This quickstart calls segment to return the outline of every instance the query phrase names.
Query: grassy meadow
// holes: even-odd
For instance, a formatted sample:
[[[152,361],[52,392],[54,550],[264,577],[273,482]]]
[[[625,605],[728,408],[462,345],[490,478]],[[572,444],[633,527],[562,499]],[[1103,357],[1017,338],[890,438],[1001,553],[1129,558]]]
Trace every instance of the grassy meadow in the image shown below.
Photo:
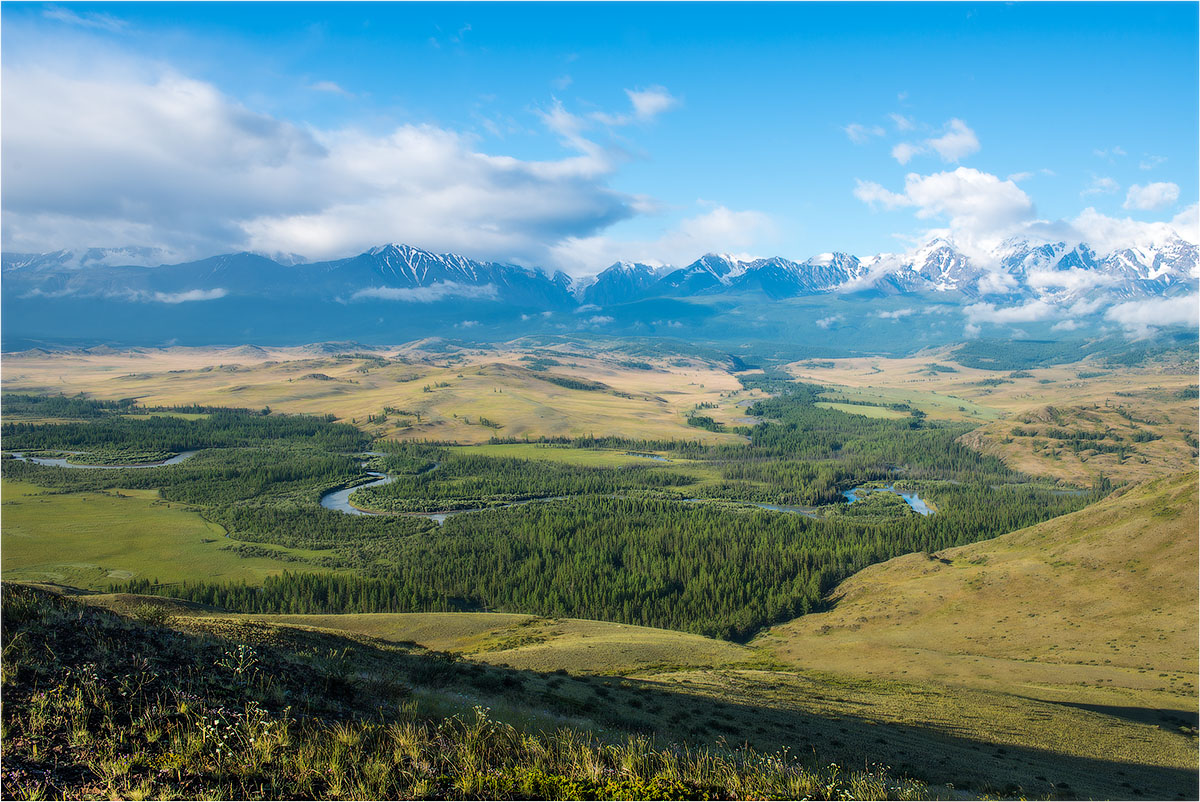
[[[296,566],[283,560],[260,557],[243,557],[229,550],[224,528],[208,521],[186,505],[161,500],[156,490],[116,490],[73,493],[50,493],[33,485],[6,480],[2,482],[3,548],[0,554],[4,579],[61,584],[95,590],[135,577],[156,578],[164,582],[177,582],[201,576],[254,582]],[[304,551],[275,547],[280,555],[306,556]]]

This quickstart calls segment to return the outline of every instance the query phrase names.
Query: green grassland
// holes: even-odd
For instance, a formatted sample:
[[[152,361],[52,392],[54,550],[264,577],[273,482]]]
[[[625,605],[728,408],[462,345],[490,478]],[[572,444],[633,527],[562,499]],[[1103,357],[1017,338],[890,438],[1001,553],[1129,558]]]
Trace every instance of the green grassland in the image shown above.
[[[906,404],[921,410],[933,418],[945,420],[965,420],[973,422],[984,422],[996,419],[999,413],[994,409],[963,397],[941,392],[910,387],[892,387],[869,385],[865,387],[833,386],[825,396],[833,400],[829,403],[837,403],[837,399],[878,404],[885,410],[889,404]],[[844,411],[855,411],[847,407]]]
[[[850,404],[835,402],[818,402],[817,406],[823,408],[834,409],[851,414],[857,414],[875,418],[896,419],[907,417],[909,413],[885,407],[863,404]]]
[[[594,467],[653,466],[658,461],[627,453],[627,449],[600,449],[578,448],[552,444],[486,444],[451,447],[451,452],[475,454],[482,456],[505,457],[527,460],[539,460]],[[671,458],[672,463],[695,467],[695,461]]]
[[[51,493],[30,484],[3,480],[0,489],[3,495],[3,549],[0,555],[5,579],[56,583],[97,590],[138,576],[174,583],[199,576],[256,582],[287,568],[294,570],[297,563],[263,557],[244,558],[229,549],[223,527],[205,520],[187,505],[163,501],[156,490],[111,490],[76,493]],[[312,554],[276,546],[272,551],[304,559]]]

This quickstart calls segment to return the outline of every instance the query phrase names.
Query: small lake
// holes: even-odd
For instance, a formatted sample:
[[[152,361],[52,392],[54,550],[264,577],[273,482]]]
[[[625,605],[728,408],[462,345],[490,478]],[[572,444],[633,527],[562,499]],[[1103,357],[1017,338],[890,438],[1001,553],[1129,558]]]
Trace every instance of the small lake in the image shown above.
[[[19,452],[12,452],[15,459],[23,461],[29,461],[39,465],[79,469],[115,469],[163,467],[180,463],[198,453],[194,450],[182,452],[166,460],[153,462],[118,465],[95,465],[71,463],[65,458],[28,457]]]
[[[855,503],[862,496],[874,492],[890,492],[900,496],[913,510],[922,515],[927,516],[933,514],[933,510],[915,493],[906,493],[895,489],[894,484],[881,488],[870,488],[856,487],[842,493],[849,503]]]
[[[668,458],[656,454],[640,452],[626,451],[625,455],[630,456],[664,462],[671,462]]]

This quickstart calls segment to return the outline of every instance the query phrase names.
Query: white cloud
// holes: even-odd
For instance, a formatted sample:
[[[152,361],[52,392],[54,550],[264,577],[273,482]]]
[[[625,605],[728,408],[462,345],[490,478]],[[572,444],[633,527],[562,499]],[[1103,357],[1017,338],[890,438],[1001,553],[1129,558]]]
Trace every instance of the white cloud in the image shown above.
[[[1039,299],[1027,303],[1023,305],[1011,307],[998,307],[989,303],[978,303],[970,305],[964,308],[964,312],[970,324],[977,325],[981,323],[1007,323],[1032,322],[1050,319],[1057,316],[1058,310],[1054,305],[1044,300]]]
[[[1034,209],[1032,199],[1014,183],[971,168],[961,167],[951,171],[924,176],[914,173],[906,175],[904,193],[892,193],[876,183],[859,181],[854,192],[856,197],[870,204],[881,204],[889,208],[904,206],[916,207],[917,218],[947,218],[952,232],[966,243],[1009,228],[1032,217]]]
[[[912,130],[915,128],[915,124],[913,120],[899,113],[893,113],[889,115],[897,130],[902,132]]]
[[[882,319],[898,320],[917,313],[917,310],[910,308],[903,308],[892,311],[883,311],[878,313],[878,317]]]
[[[717,206],[703,213],[684,219],[655,239],[646,240],[618,239],[606,235],[565,239],[553,247],[552,261],[573,274],[593,273],[621,259],[653,265],[686,264],[709,252],[747,251],[775,233],[775,224],[767,214],[753,210],[733,210],[723,206]]]
[[[1166,162],[1168,158],[1161,156],[1147,154],[1142,161],[1139,162],[1139,168],[1142,170],[1151,170]]]
[[[1114,161],[1114,157],[1123,157],[1127,155],[1125,151],[1119,146],[1115,146],[1107,149],[1094,149],[1093,153],[1098,157],[1111,162]]]
[[[227,296],[227,291],[221,288],[206,290],[192,290],[175,293],[166,293],[156,292],[153,296],[153,300],[160,303],[173,304],[202,301],[214,300]]]
[[[1066,320],[1060,321],[1051,326],[1051,331],[1073,331],[1078,329],[1081,324],[1074,320]]]
[[[34,251],[121,244],[157,246],[188,256],[240,249],[268,252],[300,252],[312,258],[343,256],[386,241],[408,242],[436,250],[543,265],[559,242],[592,236],[617,221],[633,216],[640,201],[606,186],[620,159],[583,136],[577,118],[557,106],[545,115],[546,124],[576,153],[557,160],[531,161],[480,152],[469,137],[430,125],[405,125],[379,135],[353,129],[316,130],[246,108],[207,83],[140,63],[115,63],[86,73],[46,65],[5,67],[2,194],[4,249]],[[651,114],[655,102],[643,100],[643,109]]]
[[[1183,239],[1193,244],[1200,244],[1200,205],[1192,203],[1173,218],[1170,225]]]
[[[1170,182],[1153,182],[1144,186],[1133,184],[1129,189],[1123,208],[1137,210],[1157,210],[1173,204],[1178,200],[1180,191],[1177,184]]]
[[[980,144],[975,132],[966,125],[962,120],[955,118],[949,121],[946,126],[946,132],[940,137],[926,140],[926,145],[933,149],[945,162],[956,162],[980,150]]]
[[[625,90],[634,108],[634,114],[640,120],[648,120],[678,105],[680,101],[674,97],[662,86],[655,86],[642,90]]]
[[[1188,325],[1194,327],[1200,324],[1200,295],[1193,294],[1188,296],[1131,301],[1116,305],[1105,313],[1105,317],[1121,325],[1130,336],[1145,337],[1158,327],[1173,325]]]
[[[348,97],[353,95],[334,81],[323,80],[311,84],[308,88],[314,91],[336,94]]]
[[[367,299],[422,303],[430,303],[452,297],[490,300],[497,298],[497,288],[493,285],[465,285],[455,282],[439,282],[426,286],[410,288],[376,287],[358,290],[351,296],[351,300],[363,300]]]
[[[586,322],[593,325],[601,325],[610,323],[614,321],[613,317],[605,315],[596,315],[588,318]]]
[[[1022,171],[1020,172],[1014,173],[1007,176],[1006,180],[1016,183],[1026,180],[1034,176],[1036,173],[1029,171]]]
[[[816,320],[815,322],[817,326],[823,329],[829,329],[844,321],[845,317],[839,314],[830,316]]]
[[[892,148],[891,154],[901,165],[905,165],[915,156],[925,151],[921,146],[908,143],[899,143]]]
[[[1026,280],[1030,286],[1039,290],[1061,290],[1073,295],[1088,289],[1111,284],[1116,282],[1116,277],[1097,271],[1073,268],[1066,270],[1056,270],[1036,271],[1029,273]]]
[[[1081,197],[1085,197],[1090,195],[1111,194],[1118,192],[1120,188],[1120,184],[1111,177],[1103,176],[1093,176],[1091,184],[1086,188],[1080,192]]]
[[[872,206],[881,205],[889,209],[911,205],[910,200],[904,195],[893,193],[877,183],[868,181],[856,180],[856,185],[853,193],[856,198]]]
[[[906,164],[915,156],[928,153],[936,153],[944,162],[955,163],[980,150],[980,144],[976,133],[960,119],[953,118],[944,126],[944,132],[941,136],[927,139],[922,144],[910,143],[900,143],[893,147],[892,156],[902,165]]]
[[[873,137],[877,137],[885,135],[885,130],[879,126],[867,126],[857,123],[851,123],[842,129],[846,134],[850,140],[856,144],[863,144],[869,141]]]
[[[617,127],[627,125],[633,122],[649,122],[662,113],[681,104],[679,99],[674,97],[663,86],[655,86],[642,90],[625,89],[632,107],[632,114],[614,114],[603,112],[594,112],[589,117],[608,126]]]
[[[108,14],[93,12],[78,13],[69,9],[57,6],[49,6],[42,11],[45,18],[81,27],[117,32],[124,30],[127,26],[124,20],[119,19]]]
[[[1177,236],[1196,244],[1200,237],[1196,208],[1194,204],[1168,222],[1142,222],[1127,218],[1116,218],[1105,215],[1090,207],[1086,209],[1075,218],[1057,225],[1048,226],[1047,233],[1059,238],[1086,242],[1099,254],[1104,255],[1125,247],[1158,245],[1166,242]]]

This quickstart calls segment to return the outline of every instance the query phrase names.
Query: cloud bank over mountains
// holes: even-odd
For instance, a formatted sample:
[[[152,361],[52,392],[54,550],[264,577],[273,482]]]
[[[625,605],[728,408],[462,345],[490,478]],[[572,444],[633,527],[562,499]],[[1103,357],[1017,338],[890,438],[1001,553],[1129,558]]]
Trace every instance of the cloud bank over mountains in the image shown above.
[[[662,200],[621,187],[621,167],[638,156],[631,141],[687,102],[655,82],[627,87],[619,109],[578,108],[557,99],[533,109],[533,116],[566,153],[557,158],[527,158],[488,151],[477,138],[444,125],[407,123],[377,131],[355,126],[317,126],[259,110],[169,65],[120,56],[94,64],[40,61],[4,66],[3,246],[12,253],[118,245],[155,249],[160,263],[240,250],[269,254],[299,253],[309,260],[331,259],[384,241],[417,242],[433,250],[589,275],[620,259],[654,265],[683,264],[703,252],[733,252],[746,259],[763,252],[781,231],[804,222],[740,204],[700,201],[666,219]],[[855,148],[899,136],[890,153],[902,165],[932,164],[941,169],[908,172],[901,185],[869,179],[848,180],[846,188],[870,210],[910,212],[913,229],[905,234],[908,251],[945,237],[983,270],[996,269],[995,249],[1012,236],[1045,242],[1087,243],[1101,256],[1125,248],[1158,246],[1175,235],[1193,244],[1200,240],[1196,203],[1179,210],[1181,187],[1169,181],[1149,181],[1125,187],[1124,210],[1160,214],[1158,222],[1106,215],[1089,206],[1072,219],[1043,219],[1022,183],[1034,173],[1015,173],[1005,178],[961,163],[984,150],[981,136],[962,118],[952,117],[937,127],[896,111],[888,126],[853,122],[841,128]],[[118,20],[64,11],[76,26],[119,30]],[[312,91],[347,97],[352,95],[332,80],[307,81]],[[1120,183],[1098,176],[1091,192],[1120,198]],[[1147,154],[1141,166],[1154,170],[1162,158]],[[1103,157],[1127,155],[1114,146]]]

